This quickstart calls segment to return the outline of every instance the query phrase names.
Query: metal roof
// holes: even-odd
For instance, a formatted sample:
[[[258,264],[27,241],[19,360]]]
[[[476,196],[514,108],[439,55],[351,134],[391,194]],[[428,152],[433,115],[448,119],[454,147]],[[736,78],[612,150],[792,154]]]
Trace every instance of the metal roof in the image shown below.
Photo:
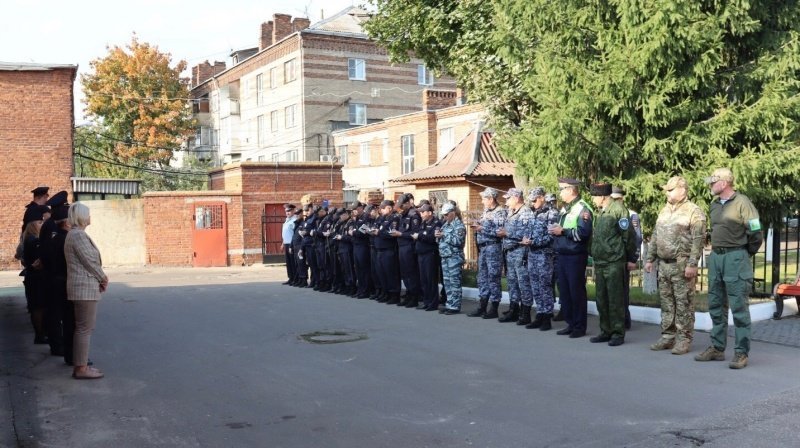
[[[126,179],[112,179],[84,178],[72,177],[73,193],[87,193],[110,194],[133,195],[139,195],[140,191],[139,186],[142,180]]]
[[[36,63],[14,62],[6,62],[0,61],[0,71],[46,71],[56,69],[64,69],[64,68],[76,70],[78,69],[78,65],[66,64],[58,64]]]

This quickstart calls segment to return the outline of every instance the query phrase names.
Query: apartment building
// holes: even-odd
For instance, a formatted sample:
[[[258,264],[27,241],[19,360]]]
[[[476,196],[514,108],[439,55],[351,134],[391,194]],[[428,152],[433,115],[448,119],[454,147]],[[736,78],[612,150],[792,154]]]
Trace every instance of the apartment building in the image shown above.
[[[419,60],[404,64],[390,64],[386,51],[368,38],[361,26],[369,17],[367,12],[356,7],[350,7],[327,19],[311,25],[307,19],[276,13],[272,20],[262,24],[258,47],[237,50],[231,54],[233,65],[228,68],[222,62],[203,63],[193,68],[191,96],[196,117],[200,125],[190,147],[196,154],[214,161],[217,166],[239,161],[286,162],[338,162],[332,135],[335,131],[374,123],[390,117],[421,110],[421,91],[431,87],[455,90],[453,79],[436,79]]]

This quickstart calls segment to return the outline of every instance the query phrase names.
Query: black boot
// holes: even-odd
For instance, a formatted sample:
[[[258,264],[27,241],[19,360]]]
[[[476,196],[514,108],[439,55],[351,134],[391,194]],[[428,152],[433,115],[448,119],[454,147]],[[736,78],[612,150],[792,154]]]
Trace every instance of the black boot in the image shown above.
[[[482,317],[486,314],[488,302],[488,298],[480,298],[479,306],[476,310],[471,313],[468,314],[469,317]]]
[[[547,331],[552,329],[552,327],[551,320],[553,315],[551,314],[544,314],[543,317],[541,325],[539,328],[540,331]]]
[[[513,302],[510,307],[510,313],[498,319],[501,323],[515,322],[518,320],[519,316],[520,307],[518,302]]]
[[[414,295],[411,299],[407,300],[407,302],[405,306],[407,308],[417,308],[420,302],[419,301],[419,297]]]
[[[491,302],[490,307],[490,309],[483,315],[483,319],[493,319],[498,318],[499,314],[498,313],[499,302]]]
[[[382,293],[378,295],[377,302],[381,303],[385,303],[389,300],[389,296],[388,293],[384,292],[380,292]]]
[[[516,325],[526,325],[531,323],[531,311],[532,305],[522,305],[520,315]]]
[[[385,303],[388,305],[396,305],[401,302],[400,301],[400,297],[399,293],[389,293],[388,296],[388,301]]]
[[[530,324],[526,325],[527,330],[528,329],[533,329],[540,328],[542,324],[544,318],[544,314],[540,313],[537,313],[535,318]]]

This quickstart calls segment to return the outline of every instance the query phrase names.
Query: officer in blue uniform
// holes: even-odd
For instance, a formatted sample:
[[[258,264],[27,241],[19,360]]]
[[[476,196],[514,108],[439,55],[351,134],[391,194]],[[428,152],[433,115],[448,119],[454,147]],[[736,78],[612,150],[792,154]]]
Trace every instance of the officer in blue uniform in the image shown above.
[[[466,234],[466,230],[461,220],[456,206],[449,202],[443,205],[441,213],[443,222],[442,227],[434,233],[438,240],[443,276],[443,283],[447,293],[447,300],[444,308],[440,310],[440,314],[451,315],[460,313],[462,293],[462,269],[464,261],[464,249]]]
[[[291,285],[295,287],[308,287],[308,266],[305,259],[302,255],[303,249],[303,237],[300,232],[308,214],[305,208],[299,207],[295,209],[296,219],[292,237],[292,248],[293,256],[296,267],[295,271],[296,275],[292,284]]]
[[[421,221],[416,233],[411,235],[415,242],[415,249],[418,259],[422,304],[417,308],[429,311],[434,311],[438,309],[439,297],[438,289],[439,271],[438,243],[436,239],[436,233],[441,227],[441,222],[434,217],[433,209],[430,204],[425,204],[417,208]]]
[[[314,245],[314,238],[313,234],[320,219],[318,215],[318,211],[319,207],[306,205],[303,212],[307,214],[299,232],[302,237],[302,251],[299,255],[304,259],[310,270],[310,281],[307,287],[312,288],[319,289],[320,282],[320,273],[316,255],[316,251]]]
[[[348,231],[352,239],[353,250],[354,268],[356,279],[356,297],[360,299],[364,299],[369,297],[372,288],[371,283],[371,272],[370,239],[366,229],[369,227],[369,217],[362,203],[357,201],[350,206],[353,210],[353,225]]]
[[[478,274],[477,281],[479,293],[479,307],[467,316],[472,317],[482,317],[486,319],[498,318],[498,308],[502,298],[501,283],[502,268],[503,262],[502,239],[497,234],[497,230],[505,226],[506,212],[504,207],[500,206],[497,200],[498,193],[496,189],[488,187],[480,194],[484,210],[479,221],[471,225],[472,229],[476,234],[476,239],[478,250]],[[491,303],[491,307],[487,312],[487,306]]]
[[[331,280],[330,273],[328,269],[329,263],[327,256],[327,237],[330,233],[330,219],[327,207],[320,207],[317,211],[317,218],[316,227],[312,232],[312,236],[314,240],[314,248],[319,280],[313,290],[322,291],[330,290],[331,286]]]
[[[406,297],[397,305],[415,308],[419,303],[419,298],[421,294],[419,272],[417,256],[415,252],[415,242],[411,236],[418,231],[420,222],[420,218],[413,201],[414,199],[413,194],[407,193],[400,196],[398,202],[398,206],[401,211],[400,216],[400,229],[392,234],[397,238],[398,244],[400,276],[406,289]]]
[[[382,286],[382,281],[379,272],[379,265],[377,248],[375,243],[376,237],[376,232],[380,218],[379,205],[368,205],[365,210],[367,228],[366,228],[370,243],[370,274],[372,285],[372,289],[369,300],[379,300],[385,296],[385,293]]]
[[[531,211],[524,203],[524,193],[521,189],[511,188],[504,196],[508,210],[505,226],[497,231],[497,235],[503,237],[502,245],[506,255],[507,281],[509,296],[511,302],[510,313],[499,318],[499,322],[512,322],[516,321],[518,325],[526,325],[531,323],[531,312],[533,300],[527,268],[527,260],[528,248],[522,244],[523,240],[527,235],[529,223],[533,218]]]
[[[380,205],[381,218],[377,223],[377,227],[374,231],[378,262],[378,272],[385,295],[379,302],[397,305],[400,301],[400,280],[398,264],[397,241],[392,232],[398,231],[400,226],[400,216],[394,213],[394,201],[388,200],[383,200]]]
[[[580,182],[572,178],[559,178],[560,197],[565,205],[561,211],[558,224],[549,227],[549,232],[554,238],[554,248],[557,255],[557,279],[563,317],[568,326],[556,333],[560,335],[567,335],[571,338],[578,338],[586,335],[587,317],[586,269],[588,259],[589,245],[592,234],[593,211],[589,205],[580,198]]]
[[[531,203],[532,214],[534,218],[529,224],[529,234],[523,242],[530,248],[528,259],[528,269],[536,310],[536,318],[525,328],[546,331],[552,328],[551,322],[553,315],[554,298],[553,281],[554,259],[553,238],[547,231],[548,227],[558,223],[558,211],[550,207],[545,200],[545,191],[543,187],[535,187],[530,192],[528,198]]]

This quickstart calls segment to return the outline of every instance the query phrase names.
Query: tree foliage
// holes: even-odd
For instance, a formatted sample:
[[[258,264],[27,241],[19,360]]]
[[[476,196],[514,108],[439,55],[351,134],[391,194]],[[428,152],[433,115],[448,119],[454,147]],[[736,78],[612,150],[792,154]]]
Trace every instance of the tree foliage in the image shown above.
[[[645,223],[652,223],[665,198],[658,187],[673,175],[683,175],[690,181],[692,198],[703,204],[711,197],[701,179],[716,167],[727,166],[735,170],[737,188],[752,198],[766,220],[774,222],[784,211],[780,205],[795,201],[800,169],[800,9],[797,1],[753,0],[594,0],[492,0],[486,1],[372,0],[377,12],[366,28],[397,60],[412,54],[456,77],[472,97],[487,105],[501,147],[536,181],[552,186],[557,176],[570,175],[589,181],[605,180],[626,185],[629,204],[642,212]]]
[[[90,62],[93,72],[80,76],[85,95],[86,116],[94,121],[94,125],[78,129],[76,140],[79,144],[78,152],[84,156],[79,166],[90,170],[96,175],[143,179],[144,189],[172,189],[186,184],[186,176],[180,177],[170,164],[175,152],[179,150],[193,131],[195,125],[189,104],[189,79],[179,76],[186,68],[186,62],[180,60],[173,67],[170,54],[160,52],[157,47],[138,40],[135,35],[125,47],[109,47],[107,55]],[[194,189],[203,184],[196,176],[189,184]]]

